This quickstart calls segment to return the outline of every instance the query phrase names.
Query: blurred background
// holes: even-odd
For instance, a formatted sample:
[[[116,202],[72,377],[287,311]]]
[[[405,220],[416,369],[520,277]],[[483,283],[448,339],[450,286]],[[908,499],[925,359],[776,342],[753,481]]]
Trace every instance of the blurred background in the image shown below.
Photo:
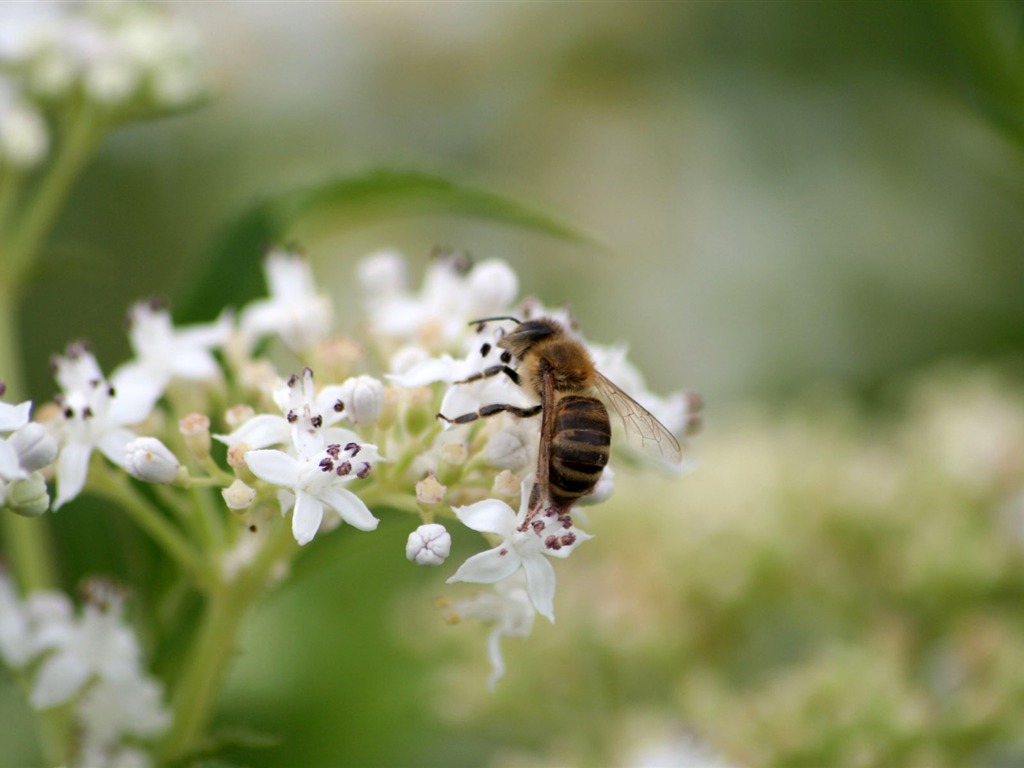
[[[524,293],[573,308],[590,340],[626,343],[654,391],[697,388],[707,400],[707,431],[696,447],[701,467],[685,480],[626,475],[613,501],[591,513],[596,540],[559,568],[558,626],[537,625],[530,640],[506,640],[509,676],[489,695],[482,626],[447,627],[429,599],[445,589],[400,558],[407,521],[386,522],[375,537],[332,537],[310,549],[292,582],[255,615],[222,705],[225,730],[244,725],[231,758],[243,764],[1020,765],[1024,683],[1020,597],[1024,412],[1019,366],[1024,340],[1024,207],[1022,10],[1016,3],[473,3],[265,3],[171,3],[205,37],[214,94],[208,104],[185,115],[127,127],[109,138],[73,193],[23,309],[30,381],[37,398],[53,394],[45,362],[72,337],[89,337],[107,370],[128,356],[122,319],[129,302],[144,295],[183,296],[213,239],[233,216],[266,196],[333,177],[384,168],[417,169],[512,196],[574,225],[601,245],[580,245],[464,217],[398,217],[374,223],[330,222],[302,234],[302,244],[343,309],[357,301],[354,262],[375,249],[395,246],[420,266],[438,244],[507,259],[520,273]]]

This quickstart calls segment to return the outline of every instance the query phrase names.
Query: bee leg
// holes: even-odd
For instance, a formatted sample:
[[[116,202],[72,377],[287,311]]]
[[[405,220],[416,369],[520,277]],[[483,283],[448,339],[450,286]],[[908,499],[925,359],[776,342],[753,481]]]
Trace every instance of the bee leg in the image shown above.
[[[520,385],[520,376],[516,371],[507,365],[502,364],[489,367],[460,381],[454,382],[454,384],[464,384],[495,376],[503,373],[509,377],[516,385]]]
[[[481,418],[487,418],[501,412],[508,412],[520,418],[528,418],[539,414],[542,409],[541,405],[524,408],[508,404],[490,404],[482,407],[477,411],[450,418],[438,412],[437,418],[453,424],[466,424]]]

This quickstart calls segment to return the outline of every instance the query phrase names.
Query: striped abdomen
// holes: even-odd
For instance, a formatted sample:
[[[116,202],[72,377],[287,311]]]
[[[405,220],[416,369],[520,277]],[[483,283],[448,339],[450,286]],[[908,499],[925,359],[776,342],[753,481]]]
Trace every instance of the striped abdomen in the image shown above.
[[[598,481],[609,457],[611,429],[608,413],[602,402],[596,398],[579,396],[563,396],[557,403],[549,459],[549,495],[551,503],[560,507],[567,508],[580,497],[591,491]]]

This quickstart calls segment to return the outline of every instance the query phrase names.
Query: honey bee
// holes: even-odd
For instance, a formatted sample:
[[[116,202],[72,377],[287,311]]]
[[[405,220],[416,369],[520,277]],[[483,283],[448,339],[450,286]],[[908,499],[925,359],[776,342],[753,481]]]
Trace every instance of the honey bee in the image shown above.
[[[565,512],[580,498],[593,491],[609,459],[611,443],[611,423],[607,409],[599,394],[612,406],[622,420],[628,440],[649,454],[671,464],[679,464],[684,456],[678,439],[648,411],[598,371],[587,349],[555,319],[543,318],[521,321],[513,317],[494,317],[473,321],[481,330],[486,322],[508,320],[516,323],[517,327],[497,340],[497,346],[503,349],[501,362],[456,383],[463,384],[498,375],[504,375],[539,399],[540,403],[529,408],[500,403],[485,405],[476,411],[451,418],[439,413],[437,417],[451,424],[464,424],[506,411],[522,419],[542,415],[535,480],[528,509],[533,513],[546,504]],[[512,357],[522,361],[518,369],[511,367]],[[696,411],[700,401],[694,401]]]

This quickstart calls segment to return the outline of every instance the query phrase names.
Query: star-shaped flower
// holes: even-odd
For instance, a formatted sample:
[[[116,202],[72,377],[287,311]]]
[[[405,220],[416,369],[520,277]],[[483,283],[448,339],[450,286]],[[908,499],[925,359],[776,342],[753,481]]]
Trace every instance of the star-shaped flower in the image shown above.
[[[178,329],[174,328],[170,315],[163,303],[156,300],[137,302],[129,311],[129,340],[137,359],[120,367],[114,374],[119,380],[130,382],[139,377],[161,390],[174,378],[190,381],[206,381],[220,377],[220,368],[210,350],[225,344],[231,331],[231,316],[225,313],[215,322]]]
[[[320,528],[326,508],[338,514],[342,520],[361,530],[374,530],[379,522],[358,496],[343,486],[357,478],[365,478],[371,470],[374,462],[380,458],[375,446],[351,442],[345,445],[333,442],[317,453],[294,456],[283,451],[269,449],[248,451],[244,457],[250,470],[259,478],[289,492],[281,494],[282,513],[292,510],[292,528],[295,539],[301,545],[308,543]]]
[[[313,275],[308,262],[298,255],[281,251],[271,251],[264,263],[264,270],[271,297],[253,302],[246,307],[239,320],[242,331],[256,338],[275,332],[293,352],[300,353],[309,350],[325,337],[330,328],[332,307],[328,296],[317,293]]]
[[[53,363],[57,380],[63,391],[56,399],[63,412],[63,418],[57,425],[61,446],[57,462],[57,497],[53,506],[55,510],[78,495],[86,480],[89,460],[93,450],[97,449],[113,463],[123,467],[125,445],[136,436],[125,427],[147,418],[160,393],[159,389],[137,378],[133,381],[105,380],[95,358],[80,345],[71,345],[65,356],[55,358]]]
[[[570,517],[552,511],[542,510],[530,519],[528,512],[530,489],[529,481],[523,483],[519,513],[498,499],[489,499],[467,506],[454,509],[456,515],[468,528],[502,537],[499,545],[469,558],[447,582],[495,583],[509,577],[522,568],[526,578],[526,587],[530,600],[537,612],[554,622],[553,604],[556,582],[554,569],[547,557],[567,557],[580,541],[592,538],[589,534],[575,528]]]

